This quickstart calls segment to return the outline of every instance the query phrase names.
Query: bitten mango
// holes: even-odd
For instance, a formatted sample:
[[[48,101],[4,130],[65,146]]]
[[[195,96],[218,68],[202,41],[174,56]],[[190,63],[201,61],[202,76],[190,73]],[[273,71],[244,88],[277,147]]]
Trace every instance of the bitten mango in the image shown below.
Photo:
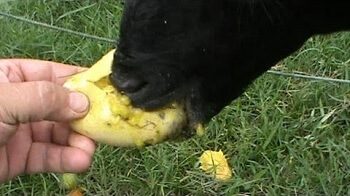
[[[151,111],[147,111],[133,107],[128,97],[124,95],[110,84],[109,77],[114,56],[115,50],[111,50],[90,68],[85,71],[72,76],[65,82],[64,86],[71,90],[83,93],[87,96],[90,102],[90,106],[89,111],[85,117],[71,122],[71,126],[75,131],[96,141],[102,143],[120,147],[139,147],[156,144],[178,135],[187,123],[187,118],[183,104],[179,103],[172,103],[167,106],[157,110]]]

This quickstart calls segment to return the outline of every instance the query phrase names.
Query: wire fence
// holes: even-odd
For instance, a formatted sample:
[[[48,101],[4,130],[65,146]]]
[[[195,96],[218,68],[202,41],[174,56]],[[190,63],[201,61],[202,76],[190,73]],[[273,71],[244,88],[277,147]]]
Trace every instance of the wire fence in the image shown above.
[[[61,27],[59,27],[45,23],[40,22],[32,20],[19,16],[13,15],[5,12],[1,12],[0,10],[0,16],[6,17],[12,19],[23,22],[24,23],[38,26],[58,31],[67,33],[85,38],[93,39],[99,41],[115,44],[116,41],[112,39],[98,36],[93,35],[76,31]]]
[[[117,42],[114,39],[102,37],[85,33],[80,32],[65,28],[52,25],[45,23],[40,22],[25,18],[20,16],[12,15],[12,14],[0,11],[0,16],[6,17],[15,20],[28,24],[39,26],[45,28],[46,28],[57,31],[67,33],[85,38],[92,39],[98,41],[114,44]],[[267,73],[279,76],[303,79],[321,81],[326,82],[330,82],[342,84],[350,84],[350,80],[342,79],[336,79],[328,77],[310,75],[291,72],[285,72],[274,70],[268,70]]]

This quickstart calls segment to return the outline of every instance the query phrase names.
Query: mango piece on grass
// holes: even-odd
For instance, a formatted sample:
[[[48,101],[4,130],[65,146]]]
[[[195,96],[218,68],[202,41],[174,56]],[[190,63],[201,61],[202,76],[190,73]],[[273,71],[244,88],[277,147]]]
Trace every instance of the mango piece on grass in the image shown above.
[[[201,165],[200,168],[206,172],[212,174],[214,178],[220,181],[226,181],[232,178],[232,171],[228,164],[227,160],[224,155],[222,151],[214,151],[208,150],[203,153],[199,159]]]

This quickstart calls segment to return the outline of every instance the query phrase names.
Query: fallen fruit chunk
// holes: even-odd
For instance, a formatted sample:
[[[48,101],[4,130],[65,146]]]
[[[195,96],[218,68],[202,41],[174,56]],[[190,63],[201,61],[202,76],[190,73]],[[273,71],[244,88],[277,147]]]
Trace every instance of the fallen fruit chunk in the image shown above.
[[[72,190],[76,188],[78,185],[78,178],[77,174],[69,173],[64,173],[62,176],[61,182],[63,187],[64,188],[68,190]]]
[[[151,112],[147,112],[141,109],[132,107],[129,98],[121,93],[111,85],[109,78],[115,50],[111,50],[100,60],[89,69],[73,76],[67,80],[64,86],[71,90],[82,92],[89,98],[90,104],[90,108],[88,113],[84,118],[71,122],[72,128],[77,132],[93,139],[98,142],[120,147],[141,147],[145,145],[150,145],[159,143],[169,138],[179,134],[187,122],[186,115],[183,104],[177,103],[173,103],[163,108]]]
[[[83,192],[81,188],[77,188],[73,190],[68,193],[68,196],[84,196]]]
[[[220,181],[225,181],[229,180],[232,176],[232,172],[222,151],[220,150],[219,152],[207,150],[201,156],[199,160],[201,165],[200,168],[206,172],[211,174],[215,177],[214,178]]]

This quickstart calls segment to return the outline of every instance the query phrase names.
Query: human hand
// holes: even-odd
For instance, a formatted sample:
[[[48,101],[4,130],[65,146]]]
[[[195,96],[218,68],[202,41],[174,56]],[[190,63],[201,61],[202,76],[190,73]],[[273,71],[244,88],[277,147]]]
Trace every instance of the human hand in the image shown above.
[[[87,112],[89,103],[87,99],[84,95],[72,92],[61,86],[67,77],[82,70],[83,69],[78,67],[45,61],[17,59],[0,60],[0,169],[0,183],[11,179],[21,174],[27,174],[51,172],[81,172],[85,170],[90,166],[95,148],[95,144],[91,139],[73,132],[70,128],[67,122],[84,116]]]

